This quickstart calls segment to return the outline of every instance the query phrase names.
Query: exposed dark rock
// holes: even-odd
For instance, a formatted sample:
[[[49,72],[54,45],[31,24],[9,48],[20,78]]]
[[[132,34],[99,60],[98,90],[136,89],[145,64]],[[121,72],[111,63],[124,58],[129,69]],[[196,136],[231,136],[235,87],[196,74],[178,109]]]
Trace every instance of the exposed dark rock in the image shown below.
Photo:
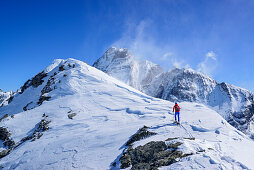
[[[164,141],[169,141],[177,139],[180,139],[180,137],[176,137],[172,138],[169,138]],[[185,138],[187,137],[183,138],[183,139],[194,140],[195,140],[194,136],[193,138]]]
[[[8,105],[9,104],[13,101],[14,96],[10,96],[7,101],[8,101]]]
[[[68,75],[65,74],[62,76],[66,77]]]
[[[131,167],[132,170],[140,169],[155,170],[162,166],[168,166],[174,163],[179,161],[182,158],[188,156],[193,155],[193,153],[184,153],[178,150],[178,147],[183,143],[178,141],[181,140],[195,140],[195,138],[187,138],[177,137],[169,138],[164,141],[152,141],[142,146],[137,146],[137,147],[133,149],[133,145],[132,144],[136,141],[143,139],[151,135],[155,135],[156,133],[147,131],[148,127],[144,126],[144,127],[140,129],[130,138],[128,142],[126,142],[125,146],[128,146],[122,154],[119,160],[121,164],[120,167],[122,169],[126,168]],[[205,152],[205,150],[201,150],[196,153]],[[170,141],[169,144],[166,144],[165,141]],[[179,140],[177,141],[173,141],[177,139]]]
[[[74,113],[70,113],[72,114],[68,114],[68,118],[70,119],[74,119],[72,118],[74,117],[78,114]]]
[[[10,116],[12,117],[10,118],[14,118],[14,114]]]
[[[47,83],[43,89],[41,91],[41,95],[45,94],[46,93],[50,93],[48,92],[52,91],[51,85],[55,84],[55,80],[54,82],[55,78],[54,77],[50,77],[52,78],[48,79]]]
[[[129,152],[124,152],[120,159],[121,163],[121,169],[123,169],[131,166],[131,156],[127,153]]]
[[[64,70],[64,65],[62,65],[59,67],[59,71],[64,71],[65,69]]]
[[[248,122],[252,120],[250,119],[253,119],[254,113],[254,100],[253,103],[248,106],[244,111],[244,113],[243,111],[244,116]]]
[[[225,82],[221,82],[223,83],[218,84],[229,97],[230,95],[230,90],[226,83]]]
[[[9,138],[8,140],[4,141],[3,145],[6,147],[10,148],[14,148],[12,147],[15,146],[15,142],[11,139]]]
[[[11,134],[8,130],[8,129],[4,127],[0,127],[0,140],[3,140],[3,143],[4,147],[7,147],[7,149],[12,149],[14,147],[15,143],[10,137],[11,137]]]
[[[31,80],[29,80],[31,79],[27,80],[21,88],[21,90],[20,94],[22,94],[27,88],[31,86]]]
[[[184,139],[195,140],[195,137],[190,137],[188,138],[182,138]]]
[[[138,163],[140,164],[136,164],[130,169],[135,170],[156,170],[159,168],[151,168],[151,166],[147,163]]]
[[[143,146],[138,146],[137,148],[130,150],[129,149],[129,154],[131,158],[131,161],[132,165],[139,163],[148,163],[152,161],[156,153],[163,151],[167,149],[167,145],[163,141],[155,142],[153,141],[148,143]]]
[[[33,87],[37,87],[43,83],[44,82],[43,77],[44,79],[47,75],[47,73],[46,73],[43,71],[37,74],[37,75],[32,78],[32,80],[30,80],[30,79],[25,82],[25,83],[21,88],[20,94],[21,94],[28,88],[32,85]]]
[[[43,132],[47,131],[49,128],[49,124],[51,121],[46,119],[47,117],[47,115],[44,115],[45,118],[40,121],[36,126],[36,128],[32,134],[23,138],[17,143],[14,142],[10,137],[11,135],[7,128],[1,127],[0,128],[0,140],[2,140],[4,141],[3,144],[7,149],[4,150],[0,152],[0,158],[1,158],[9,154],[11,150],[12,150],[19,146],[23,143],[27,141],[28,140],[35,141],[35,140],[40,138],[43,134]]]
[[[177,143],[171,143],[169,146],[169,148],[175,149],[175,151],[178,147],[179,146],[183,143],[180,142],[175,142]]]
[[[26,111],[28,110],[27,107],[34,102],[28,102],[30,103],[26,104],[27,105],[23,107],[23,110]]]
[[[36,126],[36,128],[32,134],[33,135],[28,136],[23,138],[20,143],[24,143],[26,141],[31,139],[31,141],[35,141],[35,140],[40,138],[43,134],[43,132],[47,131],[49,128],[49,124],[51,121],[46,119],[47,118],[42,119]]]
[[[113,161],[112,166],[116,167],[116,162],[114,162]]]
[[[0,122],[4,119],[8,117],[8,114],[5,114],[1,119],[0,117]]]
[[[9,154],[10,150],[11,149],[6,149],[0,152],[0,158],[2,158]]]
[[[0,127],[0,139],[4,141],[8,140],[10,136],[11,135],[7,129],[8,128]]]
[[[128,146],[135,142],[135,141],[139,141],[140,140],[156,134],[156,133],[148,131],[147,129],[149,128],[145,126],[143,128],[139,129],[137,133],[136,133],[127,141],[126,146]]]
[[[38,87],[40,85],[45,81],[42,79],[48,75],[43,71],[41,72],[34,77],[32,79],[32,84],[34,87]]]
[[[47,101],[52,97],[48,96],[41,95],[38,102],[36,103],[39,105],[40,105],[45,101]]]
[[[49,120],[43,119],[39,122],[38,127],[35,131],[34,133],[39,132],[44,132],[49,129],[49,126],[48,126],[51,121]]]
[[[179,138],[177,137],[173,137],[175,138],[169,138],[164,141],[169,141],[174,140]]]
[[[162,85],[160,85],[158,89],[157,94],[154,96],[157,98],[162,98],[162,96],[164,92],[164,86]]]
[[[198,152],[199,153],[204,152],[206,151],[202,149],[196,152]]]
[[[126,168],[132,166],[131,170],[132,169],[147,169],[151,170],[154,169],[158,169],[158,167],[171,165],[172,164],[176,162],[181,158],[192,155],[192,153],[188,154],[184,154],[183,152],[177,150],[178,148],[182,143],[180,142],[171,143],[168,147],[164,141],[151,141],[143,146],[139,146],[134,149],[130,146],[123,154],[120,159],[121,163],[121,168]]]

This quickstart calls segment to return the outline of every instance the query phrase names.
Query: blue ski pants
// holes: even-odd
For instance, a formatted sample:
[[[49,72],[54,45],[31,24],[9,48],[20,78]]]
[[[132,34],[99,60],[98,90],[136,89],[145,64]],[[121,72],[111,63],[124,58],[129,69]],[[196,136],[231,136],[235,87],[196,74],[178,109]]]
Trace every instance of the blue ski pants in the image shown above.
[[[180,112],[175,112],[175,121],[177,121],[177,115],[178,117],[178,122],[180,122],[180,116],[179,118]]]

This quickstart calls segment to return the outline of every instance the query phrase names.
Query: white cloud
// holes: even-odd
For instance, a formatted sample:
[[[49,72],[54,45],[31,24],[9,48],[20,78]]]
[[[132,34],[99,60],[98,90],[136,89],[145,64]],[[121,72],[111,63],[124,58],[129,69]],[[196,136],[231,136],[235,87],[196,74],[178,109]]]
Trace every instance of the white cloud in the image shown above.
[[[191,68],[190,64],[185,61],[184,59],[179,57],[174,50],[170,44],[162,44],[159,40],[154,38],[156,34],[152,29],[154,24],[152,20],[146,19],[148,20],[143,20],[137,24],[131,21],[126,23],[126,28],[123,32],[122,36],[116,41],[111,45],[120,48],[128,48],[135,57],[141,60],[149,60],[155,63],[160,65],[166,69],[169,69],[173,67],[180,68]],[[217,56],[214,51],[207,52],[203,61],[197,64],[197,70],[211,76],[215,70],[217,66]]]
[[[145,60],[149,60],[164,67],[169,68],[173,66],[179,68],[183,65],[184,61],[179,59],[176,55],[172,50],[169,44],[163,44],[159,42],[159,40],[154,39],[154,33],[152,28],[154,23],[151,20],[147,19],[148,20],[143,20],[137,24],[130,22],[126,24],[126,29],[123,33],[120,39],[113,43],[112,46],[114,46],[120,48],[128,48],[135,57],[139,59]]]
[[[206,57],[209,57],[213,59],[213,60],[217,60],[216,55],[213,51],[209,51],[206,55]]]
[[[183,67],[186,69],[187,69],[191,68],[189,64],[187,64]]]
[[[173,67],[178,68],[182,68],[183,63],[184,62],[179,60],[175,57],[172,57],[171,60],[171,64],[172,62]]]
[[[170,57],[174,55],[173,54],[172,52],[167,52],[169,53],[166,53],[162,56],[161,60],[166,60]]]
[[[213,51],[209,51],[206,55],[205,59],[200,63],[198,65],[198,71],[202,72],[208,75],[212,75],[215,70],[217,66],[217,56]]]

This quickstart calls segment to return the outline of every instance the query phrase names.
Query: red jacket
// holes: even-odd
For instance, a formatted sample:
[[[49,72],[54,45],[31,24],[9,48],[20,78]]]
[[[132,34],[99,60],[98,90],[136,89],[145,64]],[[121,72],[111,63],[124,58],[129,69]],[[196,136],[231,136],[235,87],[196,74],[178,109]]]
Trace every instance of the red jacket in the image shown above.
[[[173,107],[173,113],[174,111],[179,112],[180,112],[180,108],[181,109],[178,104],[174,104],[176,105]],[[178,110],[179,111],[177,111],[177,110]]]

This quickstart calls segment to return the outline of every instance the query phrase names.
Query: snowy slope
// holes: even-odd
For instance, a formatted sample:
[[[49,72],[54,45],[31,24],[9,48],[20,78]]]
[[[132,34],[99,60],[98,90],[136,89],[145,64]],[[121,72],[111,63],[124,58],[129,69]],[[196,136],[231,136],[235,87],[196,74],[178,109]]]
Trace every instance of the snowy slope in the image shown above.
[[[146,93],[156,97],[172,101],[185,101],[203,103],[215,110],[219,113],[232,125],[246,134],[247,134],[253,138],[254,130],[254,112],[253,108],[254,100],[253,94],[248,90],[225,83],[218,83],[211,78],[201,73],[195,71],[191,69],[174,69],[156,77],[151,83]]]
[[[149,131],[156,132],[157,134],[135,142],[134,147],[141,146],[151,141],[164,141],[168,138],[177,137],[183,144],[178,148],[182,152],[195,154],[179,159],[176,163],[159,168],[166,169],[190,168],[203,169],[242,169],[246,168],[253,169],[254,142],[230,125],[216,112],[201,104],[184,102],[179,104],[182,108],[181,119],[183,127],[176,126],[171,120],[173,115],[168,111],[172,110],[173,103],[148,96],[104,73],[80,61],[72,59],[57,60],[40,74],[32,78],[15,96],[10,104],[0,108],[1,118],[6,114],[12,115],[5,118],[0,122],[0,126],[8,129],[10,133],[9,139],[15,142],[9,154],[0,159],[0,166],[5,169],[118,169],[121,165],[119,159],[126,148],[125,144],[136,131],[145,125],[149,127]],[[11,145],[4,146],[2,140],[1,153]],[[195,137],[195,140],[183,139],[191,136]],[[115,161],[117,166],[112,166]],[[76,114],[76,116],[68,118]]]
[[[183,101],[203,103],[215,110],[220,114],[232,125],[254,139],[254,96],[250,91],[225,83],[219,83],[210,77],[191,69],[181,69],[175,68],[165,72],[158,66],[148,61],[145,63],[140,62],[134,59],[134,58],[127,49],[118,49],[111,47],[104,55],[95,62],[94,66],[99,69],[118,79],[139,90],[151,96],[171,101]],[[146,83],[140,83],[144,80],[144,76],[140,76],[140,73],[148,77]],[[120,55],[121,62],[116,62]],[[134,63],[141,63],[136,68]],[[126,69],[122,69],[122,64]],[[148,65],[152,65],[154,67],[148,67]],[[149,70],[149,74],[147,74],[147,70]]]

